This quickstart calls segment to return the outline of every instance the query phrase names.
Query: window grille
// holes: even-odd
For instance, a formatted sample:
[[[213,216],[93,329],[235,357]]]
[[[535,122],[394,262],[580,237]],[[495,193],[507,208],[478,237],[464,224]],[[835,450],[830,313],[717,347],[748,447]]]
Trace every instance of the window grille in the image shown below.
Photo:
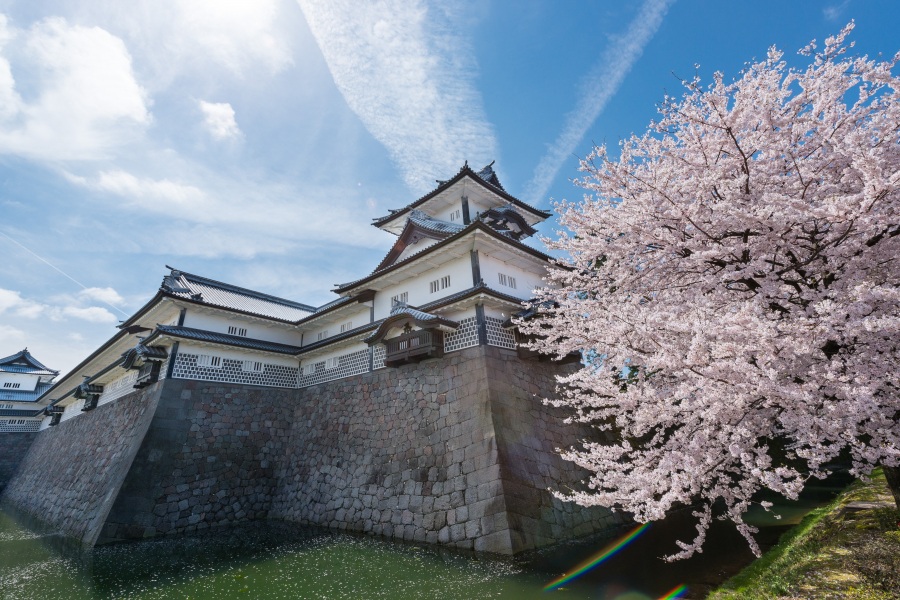
[[[98,400],[98,406],[108,403],[134,391],[134,385],[138,375],[138,370],[130,370],[121,377],[109,383],[104,385],[104,389],[103,393]]]
[[[181,352],[177,354],[173,368],[172,378],[179,379],[189,379],[285,388],[292,388],[296,387],[299,374],[298,368],[275,364],[262,363],[262,371],[243,371],[243,360],[215,357],[220,359],[220,367],[205,366],[200,364],[198,355]]]
[[[516,290],[516,281],[514,277],[502,273],[498,273],[499,283],[504,286],[509,287]]]
[[[492,317],[485,317],[486,323],[487,343],[488,345],[511,349],[516,349],[515,337],[512,332],[502,327],[503,320]]]
[[[328,330],[320,331],[317,335],[317,341],[321,341],[327,338],[328,336]]]
[[[450,221],[453,222],[461,220],[461,209],[456,209],[456,210],[450,212]]]
[[[232,326],[228,326],[228,334],[244,337],[248,336],[247,335],[247,329],[242,327]]]
[[[368,356],[368,348],[335,357],[314,364],[312,372],[308,372],[305,365],[299,381],[299,386],[304,387],[367,372],[369,371]]]
[[[4,388],[9,388],[16,389],[20,388],[21,384],[22,383],[17,383],[5,382],[3,385]]]
[[[197,355],[197,362],[198,366],[204,367],[215,368],[222,368],[222,358],[218,356],[206,355]]]
[[[455,332],[444,335],[444,348],[445,352],[450,352],[478,345],[477,317],[469,317],[459,321],[459,327]]]
[[[382,344],[376,344],[373,349],[373,370],[380,369],[385,367],[384,363],[386,352],[386,347]]]
[[[353,326],[352,321],[347,321],[349,322],[344,323],[340,326],[340,330],[342,334],[343,333],[351,330]]]
[[[251,372],[260,373],[264,372],[264,365],[261,361],[245,360],[242,363],[242,371],[247,372]]]
[[[12,419],[8,420],[0,420],[0,433],[25,432],[34,432],[39,430],[41,423],[41,419]]]
[[[1,408],[8,409],[12,409],[14,405],[12,404],[6,404],[1,406],[0,407]]]
[[[404,303],[404,304],[408,303],[408,292],[403,292],[396,295],[391,298],[391,303],[392,307],[400,303]]]

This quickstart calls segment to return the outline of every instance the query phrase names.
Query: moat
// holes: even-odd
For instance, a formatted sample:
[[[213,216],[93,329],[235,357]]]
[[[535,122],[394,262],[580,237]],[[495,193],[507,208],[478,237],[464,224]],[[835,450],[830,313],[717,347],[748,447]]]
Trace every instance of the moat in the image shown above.
[[[565,598],[628,599],[659,598],[684,585],[689,598],[702,598],[707,590],[739,570],[753,559],[741,538],[726,524],[715,525],[704,554],[671,565],[658,559],[671,547],[673,536],[686,537],[692,529],[688,520],[677,516],[651,526],[645,534],[587,574],[555,591],[544,592],[546,585],[602,551],[613,540],[596,538],[553,547],[512,559],[466,553],[430,546],[405,544],[270,521],[219,528],[202,533],[111,545],[84,552],[67,543],[62,537],[8,509],[0,508],[0,598],[24,600],[135,598],[291,598],[536,598],[561,593]],[[811,488],[801,502],[780,505],[781,521],[758,517],[761,544],[769,546],[807,511],[831,498],[847,480]]]

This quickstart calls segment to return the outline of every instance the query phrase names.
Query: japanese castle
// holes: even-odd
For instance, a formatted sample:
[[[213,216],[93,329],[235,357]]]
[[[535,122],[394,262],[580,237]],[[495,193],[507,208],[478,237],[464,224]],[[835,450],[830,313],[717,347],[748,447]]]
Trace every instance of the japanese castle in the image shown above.
[[[0,359],[0,432],[28,432],[39,431],[43,414],[36,407],[43,408],[47,401],[38,401],[52,386],[52,382],[59,372],[47,367],[40,362],[25,348],[18,353]]]
[[[373,225],[397,237],[394,245],[368,276],[336,286],[337,299],[317,308],[171,268],[154,297],[118,327],[120,331],[52,387],[47,383],[55,374],[25,353],[9,359],[26,360],[37,379],[29,388],[47,403],[42,429],[88,414],[91,410],[162,379],[175,378],[281,388],[301,388],[436,357],[481,344],[516,350],[516,332],[509,319],[541,284],[550,257],[523,243],[550,214],[519,200],[506,192],[491,164],[476,172],[466,164],[455,176],[408,205],[374,221]]]

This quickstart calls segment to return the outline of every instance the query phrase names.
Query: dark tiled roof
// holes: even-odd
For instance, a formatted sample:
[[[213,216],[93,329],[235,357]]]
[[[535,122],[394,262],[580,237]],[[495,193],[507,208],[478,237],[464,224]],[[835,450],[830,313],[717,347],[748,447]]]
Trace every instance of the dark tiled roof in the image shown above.
[[[343,340],[349,339],[373,329],[377,328],[385,319],[383,319],[360,326],[345,332],[340,333],[317,342],[303,346],[301,353],[307,353],[315,350]]]
[[[146,340],[147,344],[155,337],[160,334],[198,341],[210,342],[282,354],[297,354],[302,348],[295,346],[219,333],[184,327],[158,325],[154,333]]]
[[[35,390],[30,391],[26,390],[12,390],[0,388],[0,403],[5,401],[26,402],[34,402],[55,384],[48,382],[42,382],[37,384]]]
[[[452,234],[461,231],[466,226],[461,223],[454,223],[434,218],[419,210],[415,209],[410,212],[409,220],[423,228],[439,233],[443,233]]]
[[[432,310],[436,308],[442,307],[478,294],[486,294],[494,297],[498,299],[518,304],[522,304],[526,301],[516,297],[500,292],[489,287],[482,281],[478,285],[423,305],[419,307],[422,310]]]
[[[389,317],[380,321],[378,326],[374,332],[363,341],[370,344],[381,339],[393,325],[391,323],[401,323],[404,321],[403,317],[411,317],[415,322],[421,326],[431,326],[440,325],[455,329],[460,325],[457,322],[428,313],[416,308],[402,303],[399,303],[391,309]]]
[[[17,353],[4,358],[0,358],[0,371],[19,373],[25,373],[39,375],[58,375],[58,371],[50,369],[35,359],[26,348]]]
[[[316,311],[315,307],[295,302],[176,270],[170,267],[171,273],[165,276],[160,290],[170,295],[202,303],[284,321],[297,321]]]
[[[374,219],[372,224],[378,227],[411,210],[423,204],[466,176],[470,176],[476,181],[482,183],[486,189],[492,191],[513,204],[537,216],[549,218],[551,213],[536,208],[508,194],[500,184],[492,168],[493,162],[479,172],[472,171],[467,162],[452,179],[444,181],[438,180],[438,187],[402,209],[391,210],[388,215]]]
[[[323,313],[337,307],[337,306],[352,302],[355,300],[351,297],[340,297],[323,305],[316,309],[315,314]]]

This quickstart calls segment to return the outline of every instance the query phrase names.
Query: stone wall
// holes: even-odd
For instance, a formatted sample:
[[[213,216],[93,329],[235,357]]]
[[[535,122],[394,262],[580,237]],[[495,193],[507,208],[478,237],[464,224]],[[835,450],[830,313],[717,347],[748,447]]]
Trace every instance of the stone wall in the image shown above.
[[[583,509],[555,499],[546,489],[579,481],[585,474],[559,458],[554,448],[572,445],[585,431],[562,424],[562,414],[542,404],[541,399],[553,394],[559,365],[521,362],[514,351],[480,345],[438,359],[304,389],[294,412],[292,430],[271,517],[407,540],[446,544],[481,551],[513,553],[615,526],[621,521],[605,509]]]
[[[17,470],[37,435],[37,432],[0,432],[0,492],[2,492]]]
[[[2,499],[33,515],[67,535],[90,547],[94,544],[155,412],[162,382],[124,396],[115,402],[100,406],[88,414],[65,421],[38,434],[22,462],[16,475],[3,492]]]
[[[150,428],[109,516],[100,542],[196,530],[227,523],[266,518],[272,501],[276,463],[284,458],[289,429],[289,411],[297,402],[297,391],[201,381],[168,379]]]
[[[553,393],[558,364],[520,361],[514,351],[480,345],[413,365],[375,371],[297,390],[186,380],[169,379],[40,433],[6,495],[14,502],[87,544],[181,532],[254,519],[277,519],[408,540],[509,554],[616,526],[620,520],[604,509],[583,509],[554,499],[546,489],[575,484],[584,474],[558,457],[554,449],[571,445],[586,431],[562,424],[562,415],[540,401]]]

